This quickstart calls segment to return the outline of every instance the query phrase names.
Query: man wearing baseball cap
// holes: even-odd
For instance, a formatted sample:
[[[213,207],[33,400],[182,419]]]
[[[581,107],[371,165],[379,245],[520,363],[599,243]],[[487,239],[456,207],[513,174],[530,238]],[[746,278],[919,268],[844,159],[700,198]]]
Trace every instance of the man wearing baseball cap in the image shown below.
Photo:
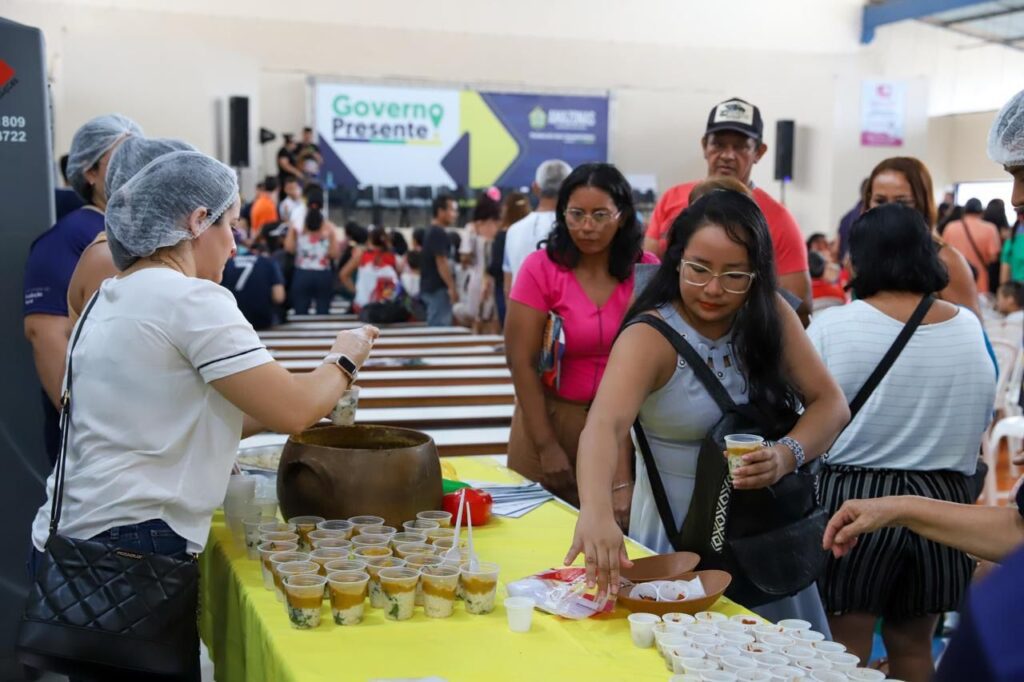
[[[717,104],[710,112],[705,133],[701,140],[702,151],[707,164],[707,176],[732,176],[751,187],[753,197],[765,216],[772,239],[779,285],[803,301],[808,312],[811,305],[811,289],[806,248],[799,228],[789,211],[761,189],[753,186],[750,179],[752,168],[766,153],[767,147],[763,142],[763,122],[759,108],[737,97]],[[664,253],[667,238],[673,221],[688,205],[690,192],[700,181],[673,186],[661,196],[651,216],[645,239],[645,249],[660,255]]]

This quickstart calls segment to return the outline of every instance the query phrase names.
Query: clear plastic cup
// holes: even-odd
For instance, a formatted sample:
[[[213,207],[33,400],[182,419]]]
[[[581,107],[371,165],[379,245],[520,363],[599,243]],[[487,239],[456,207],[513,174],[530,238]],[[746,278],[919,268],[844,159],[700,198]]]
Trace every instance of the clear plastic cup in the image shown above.
[[[770,623],[763,623],[754,627],[753,633],[757,641],[762,641],[765,636],[782,634],[782,628],[777,625]]]
[[[791,637],[799,643],[811,645],[816,642],[821,642],[825,641],[825,635],[819,632],[812,630],[802,630],[800,631],[795,631],[787,632],[786,635]],[[845,651],[845,647],[840,644],[840,651]]]
[[[258,489],[256,496],[252,499],[252,505],[260,515],[271,519],[275,519],[277,514],[278,502],[277,498],[273,496],[261,494]]]
[[[806,646],[794,644],[783,648],[780,652],[789,659],[791,665],[796,665],[798,661],[802,660],[815,658],[817,654],[814,649]]]
[[[269,541],[264,542],[257,546],[260,559],[261,570],[264,588],[270,590],[275,590],[274,581],[270,558],[277,553],[286,552],[292,552],[297,550],[297,543],[286,541]]]
[[[846,674],[833,670],[818,670],[810,672],[810,680],[817,682],[847,682],[851,679]]]
[[[283,532],[296,533],[297,529],[296,525],[290,523],[274,521],[259,525],[258,529],[260,533]]]
[[[357,546],[353,548],[352,557],[359,560],[366,561],[374,557],[381,557],[392,556],[394,553],[389,546],[369,545],[367,546]]]
[[[440,527],[440,523],[436,520],[422,519],[413,519],[403,523],[403,528],[405,532],[420,532],[424,533],[428,530],[435,529]]]
[[[475,569],[471,569],[468,563],[461,567],[460,584],[462,588],[467,613],[480,615],[489,613],[493,611],[497,587],[499,568],[498,564],[487,562],[479,562]]]
[[[669,682],[701,682],[701,679],[698,675],[684,674],[674,674],[669,678]]]
[[[354,537],[351,541],[354,548],[358,548],[364,546],[374,546],[389,547],[389,536],[382,534],[373,534],[364,532],[359,535]]]
[[[319,568],[319,574],[327,576],[326,564],[333,561],[342,560],[348,560],[349,553],[347,548],[325,548],[312,550],[309,555],[309,560],[318,564]]]
[[[726,644],[731,645],[746,651],[747,646],[755,643],[754,637],[744,632],[738,633],[726,632],[719,635],[724,640]]]
[[[333,519],[323,521],[317,524],[317,530],[336,530],[343,531],[346,539],[351,539],[354,527],[351,521],[347,520],[338,520]]]
[[[425,616],[432,618],[445,618],[452,615],[455,602],[455,592],[459,581],[460,569],[456,567],[439,565],[427,565],[422,567],[420,581],[418,588],[422,593]]]
[[[311,629],[319,627],[321,620],[321,610],[327,578],[319,575],[304,573],[285,575],[283,580],[288,614],[292,626],[298,629]]]
[[[764,437],[752,434],[731,434],[725,436],[726,454],[729,473],[730,477],[735,469],[743,465],[742,456],[763,448],[765,444]]]
[[[433,546],[425,542],[418,543],[405,543],[395,547],[395,555],[403,559],[412,554],[434,554],[434,550]]]
[[[825,653],[821,655],[822,659],[829,662],[834,670],[847,674],[858,667],[861,661],[857,655],[846,652],[836,652],[834,653]]]
[[[360,535],[362,527],[384,525],[385,521],[383,517],[372,515],[361,515],[351,517],[347,520],[353,524],[353,536]]]
[[[325,570],[329,575],[332,572],[352,572],[357,573],[366,571],[367,563],[361,560],[341,559],[328,561],[324,566]]]
[[[389,541],[392,548],[396,548],[399,544],[416,543],[426,543],[426,536],[425,532],[407,532],[403,531],[397,533],[390,537]]]
[[[300,516],[289,518],[287,522],[295,524],[297,532],[299,536],[299,546],[301,551],[309,551],[312,547],[309,538],[309,534],[317,529],[317,524],[325,520],[320,516]]]
[[[723,644],[706,650],[707,658],[714,661],[720,665],[722,660],[727,657],[740,656],[742,652],[739,648],[725,644]]]
[[[737,677],[735,673],[721,670],[703,671],[700,678],[703,682],[737,682]]]
[[[278,542],[293,542],[298,544],[299,538],[298,534],[293,532],[258,532],[258,538],[261,543],[273,541]]]
[[[669,652],[675,648],[684,647],[694,648],[698,652],[701,657],[705,657],[705,652],[697,647],[686,635],[677,633],[659,634],[658,628],[664,623],[655,624],[654,631],[654,644],[659,654],[665,659],[667,665],[671,670],[671,660]]]
[[[703,673],[717,670],[717,665],[713,662],[705,658],[700,658],[693,657],[681,659],[681,663],[686,674],[696,675],[702,679]]]
[[[333,538],[334,539],[347,539],[345,530],[338,530],[328,529],[326,530],[316,529],[307,534],[307,536],[311,545],[314,546],[318,540]]]
[[[638,612],[629,614],[628,619],[630,627],[630,632],[632,640],[635,646],[639,648],[650,648],[654,643],[654,627],[661,620],[657,615],[648,613]]]
[[[331,537],[329,538],[317,539],[311,538],[311,543],[314,550],[319,549],[345,549],[350,555],[353,548],[350,540],[338,537]]]
[[[820,658],[809,658],[807,659],[801,659],[796,662],[795,666],[806,672],[808,676],[812,673],[817,671],[832,670],[833,668],[832,664],[827,660]]]
[[[885,674],[878,670],[863,668],[857,668],[846,673],[849,680],[856,682],[878,682],[885,679]]]
[[[340,398],[330,413],[330,418],[333,424],[339,426],[350,426],[354,425],[358,406],[360,386],[351,386],[349,389],[345,390]]]
[[[521,633],[527,632],[531,629],[533,611],[535,604],[534,599],[527,597],[509,597],[504,600],[508,626],[512,632]]]
[[[706,658],[702,651],[689,644],[683,644],[681,645],[666,647],[665,652],[667,655],[665,656],[666,664],[669,670],[676,674],[685,673],[685,669],[683,666],[683,659],[690,658]]]
[[[378,577],[385,599],[386,605],[384,609],[386,618],[399,621],[408,619],[412,617],[415,604],[415,590],[420,574],[418,570],[405,567],[390,567],[380,569]]]
[[[418,554],[414,554],[406,557],[406,566],[410,568],[422,571],[425,566],[438,566],[442,563],[442,559],[436,555]],[[417,584],[415,596],[415,606],[424,606],[424,594],[422,580]]]
[[[771,672],[758,668],[754,670],[741,671],[737,673],[737,680],[741,682],[770,682],[772,678]]]
[[[468,544],[464,538],[460,540],[458,550],[453,550],[455,538],[439,538],[433,545],[435,552],[447,560],[468,561],[469,557]]]
[[[787,658],[780,654],[769,652],[770,653],[756,654],[750,657],[757,663],[759,668],[766,670],[770,670],[782,666],[787,666],[789,662]]]
[[[437,510],[429,510],[425,511],[417,512],[416,519],[423,520],[438,521],[440,528],[447,528],[452,526],[452,515],[450,512]]]
[[[441,528],[433,529],[429,529],[426,533],[427,540],[425,541],[429,544],[436,545],[436,542],[443,539],[449,539],[454,540],[454,529],[443,527]]]
[[[377,536],[381,535],[385,536],[389,539],[399,531],[395,527],[384,525],[376,525],[374,526],[368,526],[362,527],[360,535],[370,535]]]
[[[361,622],[364,616],[365,602],[368,590],[369,576],[366,572],[332,572],[327,577],[328,591],[334,622],[338,625],[355,625]]]
[[[794,646],[795,642],[793,639],[787,636],[779,634],[770,634],[762,637],[760,642],[771,650],[776,653],[785,653],[782,651],[788,647]]]
[[[691,636],[703,635],[716,636],[718,631],[716,627],[709,623],[700,623],[696,622],[685,626],[686,633]]]
[[[771,669],[770,671],[773,676],[772,680],[782,680],[789,681],[808,677],[806,672],[794,666],[786,665],[788,666],[779,666]]]
[[[370,576],[369,590],[370,604],[373,608],[383,609],[387,607],[387,600],[383,592],[379,578],[379,573],[381,569],[392,567],[405,567],[405,560],[390,556],[383,556],[379,557],[367,557],[365,569]]]
[[[241,504],[250,504],[255,497],[257,480],[255,476],[240,473],[230,475],[224,501],[225,510],[228,506],[233,506],[237,507]]]
[[[756,670],[758,667],[755,661],[745,656],[739,655],[724,656],[720,660],[720,664],[723,670],[738,675],[741,671]]]
[[[284,580],[287,576],[294,575],[318,575],[319,568],[317,564],[307,559],[301,560],[292,560],[284,561],[272,559],[272,566],[277,579],[277,583],[279,600],[285,602]],[[275,555],[276,558],[281,555]],[[324,594],[321,594],[321,600]]]
[[[242,520],[247,556],[249,559],[256,560],[259,558],[258,546],[261,541],[260,537],[259,526],[273,520],[263,516],[250,516]]]

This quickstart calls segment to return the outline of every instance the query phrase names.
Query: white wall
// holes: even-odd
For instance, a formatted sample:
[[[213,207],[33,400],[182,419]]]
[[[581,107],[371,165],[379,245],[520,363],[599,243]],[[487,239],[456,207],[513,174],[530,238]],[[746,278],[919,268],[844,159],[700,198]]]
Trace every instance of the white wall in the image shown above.
[[[57,150],[65,150],[75,127],[91,115],[116,109],[136,118],[150,134],[184,137],[211,153],[217,151],[212,105],[230,95],[250,96],[253,139],[261,125],[276,131],[297,130],[307,122],[309,76],[415,84],[471,85],[496,89],[612,93],[611,158],[627,173],[657,174],[660,188],[704,174],[698,143],[712,104],[739,95],[761,106],[765,117],[767,143],[772,147],[776,120],[790,117],[798,122],[796,180],[787,193],[787,203],[805,231],[830,231],[855,198],[860,179],[890,151],[859,147],[860,80],[876,76],[910,80],[906,146],[895,153],[929,157],[928,117],[937,76],[912,58],[930,40],[947,52],[956,48],[911,24],[882,28],[873,46],[859,48],[859,0],[779,1],[742,0],[729,4],[650,0],[639,5],[578,0],[521,0],[513,13],[506,3],[484,0],[451,0],[441,8],[414,0],[368,3],[311,0],[300,5],[267,0],[179,0],[173,4],[157,0],[1,0],[5,17],[43,28],[52,67]],[[778,184],[772,180],[773,148],[753,173],[756,182],[778,196]],[[272,168],[276,142],[256,152],[264,170]],[[900,69],[888,62],[900,58]]]

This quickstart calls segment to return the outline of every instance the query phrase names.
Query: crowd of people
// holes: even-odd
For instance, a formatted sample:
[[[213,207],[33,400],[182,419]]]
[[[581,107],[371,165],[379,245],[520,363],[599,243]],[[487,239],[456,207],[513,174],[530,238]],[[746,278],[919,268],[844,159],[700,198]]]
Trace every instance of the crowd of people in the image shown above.
[[[665,191],[645,226],[625,176],[612,164],[544,161],[536,171],[531,194],[482,192],[464,229],[454,230],[460,207],[449,195],[433,200],[431,224],[412,231],[410,246],[400,230],[331,223],[317,178],[322,160],[308,128],[299,143],[289,137],[251,204],[242,206],[235,172],[183,141],[148,138],[134,121],[115,114],[92,119],[76,132],[67,161],[67,180],[80,200],[32,245],[25,277],[25,325],[42,387],[51,462],[66,456],[63,534],[181,558],[204,548],[213,511],[223,497],[240,437],[263,430],[296,433],[329,413],[372,348],[376,327],[341,332],[320,369],[293,375],[274,362],[254,331],[283,321],[287,312],[325,314],[340,291],[365,321],[390,322],[420,317],[430,326],[465,325],[503,332],[516,397],[507,464],[581,509],[566,564],[583,554],[588,578],[601,592],[618,592],[627,535],[662,553],[720,534],[737,583],[764,585],[772,561],[814,562],[813,552],[743,563],[740,540],[781,530],[820,549],[822,569],[780,594],[765,588],[753,609],[769,619],[802,617],[867,661],[878,620],[894,677],[926,681],[933,673],[931,638],[944,611],[968,613],[939,676],[962,680],[963,666],[982,665],[1010,680],[1024,671],[1011,651],[1010,626],[988,627],[992,618],[1021,619],[993,589],[1021,593],[1005,570],[966,598],[977,556],[1019,565],[1024,495],[1017,494],[1017,510],[973,506],[981,491],[979,444],[992,419],[999,368],[986,336],[1024,341],[1024,226],[999,221],[1005,205],[936,207],[929,170],[918,159],[894,156],[872,169],[834,241],[816,232],[805,241],[791,213],[750,180],[752,168],[767,153],[759,107],[733,98],[712,108],[701,141],[708,174]],[[1012,206],[1024,217],[1024,91],[996,117],[988,151],[1014,178]],[[815,479],[820,510],[791,519],[758,494]],[[720,430],[737,423],[766,441],[727,473]],[[32,529],[33,565],[46,553],[54,475]],[[738,535],[744,505],[759,499],[767,513],[748,537]],[[63,450],[56,417],[69,410]]]

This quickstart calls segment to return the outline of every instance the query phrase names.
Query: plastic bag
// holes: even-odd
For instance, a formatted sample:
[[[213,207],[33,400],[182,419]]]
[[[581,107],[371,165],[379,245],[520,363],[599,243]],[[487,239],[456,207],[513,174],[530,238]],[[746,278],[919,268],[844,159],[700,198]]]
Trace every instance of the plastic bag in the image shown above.
[[[564,568],[548,570],[506,585],[509,596],[531,597],[539,609],[552,614],[575,620],[579,620],[603,613],[611,613],[615,607],[615,597],[608,595],[598,597],[596,587],[588,589],[586,585],[586,571],[582,568]]]

